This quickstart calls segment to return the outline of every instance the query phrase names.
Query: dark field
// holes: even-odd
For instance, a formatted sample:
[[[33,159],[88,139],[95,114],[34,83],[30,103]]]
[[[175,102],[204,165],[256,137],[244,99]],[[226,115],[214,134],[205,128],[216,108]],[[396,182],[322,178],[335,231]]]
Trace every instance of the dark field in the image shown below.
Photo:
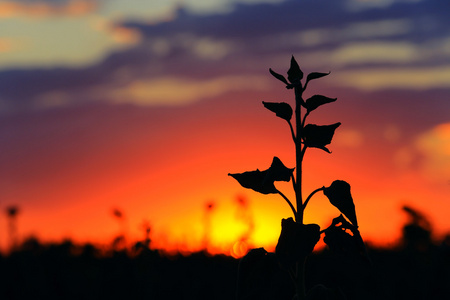
[[[28,239],[9,255],[0,257],[0,299],[236,299],[236,285],[238,274],[239,260],[225,256],[211,256],[206,253],[195,253],[188,256],[168,256],[144,246],[133,250],[117,250],[101,251],[90,245],[74,245],[69,241],[58,244],[40,244],[36,239]],[[449,240],[431,242],[428,232],[419,226],[411,224],[405,227],[403,240],[396,249],[378,249],[367,247],[371,262],[361,262],[359,258],[338,254],[325,250],[310,257],[307,264],[307,284],[309,288],[319,283],[343,292],[347,299],[447,299],[450,295],[450,245]],[[258,279],[253,282],[255,290],[245,292],[249,297],[244,299],[291,299],[289,278],[280,276],[276,267],[269,270],[266,265],[258,274]],[[253,264],[257,268],[262,265]]]

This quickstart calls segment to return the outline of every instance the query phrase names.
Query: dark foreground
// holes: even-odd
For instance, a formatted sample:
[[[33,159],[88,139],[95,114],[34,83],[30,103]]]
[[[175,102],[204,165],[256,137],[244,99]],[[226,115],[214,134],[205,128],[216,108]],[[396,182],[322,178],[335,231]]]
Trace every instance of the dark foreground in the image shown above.
[[[239,260],[225,256],[211,256],[205,253],[197,253],[187,256],[166,256],[145,247],[132,251],[116,251],[102,252],[90,245],[76,246],[68,241],[60,244],[42,245],[36,240],[30,239],[22,244],[16,251],[9,255],[0,257],[0,299],[236,299],[236,285],[238,273]],[[326,251],[314,255],[308,260],[307,277],[308,288],[320,282],[331,288],[339,288],[346,295],[347,299],[450,299],[450,245],[447,240],[436,243],[426,243],[422,242],[392,249],[368,249],[372,264],[357,263],[351,258]],[[262,271],[260,280],[263,294],[249,299],[273,299],[270,290],[276,289],[275,284],[280,278],[266,278]],[[280,294],[277,299],[289,299]]]

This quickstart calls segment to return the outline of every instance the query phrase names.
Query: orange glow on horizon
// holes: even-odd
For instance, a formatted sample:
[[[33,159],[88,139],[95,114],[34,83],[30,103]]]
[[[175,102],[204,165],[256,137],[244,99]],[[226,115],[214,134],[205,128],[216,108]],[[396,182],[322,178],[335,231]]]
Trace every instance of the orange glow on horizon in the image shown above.
[[[32,161],[25,156],[21,162],[29,170],[36,172],[45,169],[33,182],[21,173],[11,175],[30,181],[27,189],[9,191],[22,206],[17,220],[20,240],[34,234],[44,241],[69,238],[77,242],[91,242],[108,245],[120,234],[124,234],[129,245],[144,238],[143,221],[148,221],[150,225],[151,248],[189,253],[206,249],[212,254],[222,253],[238,257],[251,248],[263,247],[270,251],[274,250],[281,228],[281,219],[292,217],[292,211],[279,195],[262,195],[243,188],[227,174],[268,168],[275,154],[290,168],[294,165],[293,146],[286,124],[274,118],[264,110],[254,106],[260,101],[249,101],[239,113],[252,109],[255,113],[237,114],[233,106],[224,106],[225,98],[218,108],[212,105],[204,107],[196,106],[175,116],[163,114],[161,118],[174,118],[162,128],[139,123],[133,129],[118,127],[113,129],[127,133],[112,146],[103,140],[103,135],[94,135],[95,142],[100,144],[100,150],[82,156],[83,164],[71,159],[78,154],[79,142],[58,145],[56,154],[63,145],[71,151],[69,155],[52,157],[56,162],[53,166],[45,156]],[[448,186],[431,180],[422,166],[398,165],[393,153],[372,146],[369,134],[361,135],[361,128],[352,128],[343,122],[344,136],[338,139],[340,128],[336,134],[336,143],[331,145],[332,155],[317,149],[308,149],[304,163],[303,198],[318,187],[330,185],[333,180],[340,179],[350,182],[362,236],[365,240],[378,245],[393,245],[399,239],[405,219],[400,211],[403,204],[410,204],[431,217],[431,223],[436,222],[436,234],[441,235],[450,230],[445,213],[449,208],[445,198]],[[340,214],[323,195],[317,194],[310,202],[305,212],[305,223],[318,223],[323,230]],[[426,141],[444,141],[448,134],[447,127],[443,125],[425,133]],[[214,203],[214,208],[210,213],[207,240],[205,244],[205,205],[209,202]],[[295,203],[291,183],[277,183],[277,187]],[[124,221],[120,224],[111,212],[114,207],[123,211]],[[137,128],[158,128],[150,139],[147,132],[139,133]],[[410,147],[412,152],[422,150],[416,144],[396,146]],[[2,237],[2,250],[8,246],[7,236]],[[386,136],[390,143],[396,143],[392,133]],[[432,147],[425,149],[429,155]],[[58,170],[58,164],[65,167]],[[33,145],[31,138],[26,141]]]

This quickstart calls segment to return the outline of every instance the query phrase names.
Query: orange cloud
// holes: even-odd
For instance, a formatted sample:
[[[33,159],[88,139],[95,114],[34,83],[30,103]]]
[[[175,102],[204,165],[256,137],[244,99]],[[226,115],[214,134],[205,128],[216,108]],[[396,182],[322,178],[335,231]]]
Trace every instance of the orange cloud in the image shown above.
[[[13,42],[9,39],[0,39],[0,53],[3,53],[12,51],[14,47]]]
[[[445,123],[437,126],[428,132],[419,137],[416,142],[416,147],[424,156],[423,166],[422,166],[427,177],[440,181],[444,180],[446,183],[450,178],[450,123]]]
[[[112,99],[119,103],[126,102],[131,102],[140,105],[156,105],[160,104],[171,105],[185,104],[194,102],[201,99],[218,96],[227,92],[247,90],[267,90],[270,84],[264,77],[248,75],[250,76],[233,76],[223,77],[202,81],[187,80],[171,77],[148,80],[143,80],[135,81],[124,87],[114,90],[110,92]]]
[[[111,29],[111,31],[112,37],[114,41],[120,44],[132,45],[136,44],[140,42],[142,38],[142,36],[138,30],[136,30],[129,28],[117,26],[116,26]]]
[[[95,10],[97,6],[96,1],[76,0],[70,0],[67,4],[61,5],[52,5],[48,3],[42,1],[38,1],[34,3],[18,3],[11,1],[0,1],[0,18],[4,18],[21,16],[34,17],[43,17],[55,15],[63,15],[76,16],[86,14]]]
[[[450,65],[440,65],[442,66],[430,67],[426,67],[396,68],[392,69],[388,68],[382,68],[351,71],[344,71],[337,77],[340,84],[348,86],[356,87],[361,89],[370,91],[388,88],[405,88],[417,90],[423,90],[431,88],[435,88],[450,87]]]
[[[354,148],[361,147],[364,142],[364,137],[362,133],[357,130],[353,129],[342,129],[344,130],[340,130],[339,134],[335,136],[334,141],[333,141],[335,145],[340,146]]]

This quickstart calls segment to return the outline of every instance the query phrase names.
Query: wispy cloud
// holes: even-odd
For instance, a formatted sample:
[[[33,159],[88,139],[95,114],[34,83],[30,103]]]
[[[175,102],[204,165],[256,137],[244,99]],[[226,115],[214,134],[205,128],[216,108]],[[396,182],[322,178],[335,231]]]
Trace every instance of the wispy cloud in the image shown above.
[[[449,87],[450,48],[448,22],[442,8],[422,2],[395,2],[387,15],[382,8],[348,12],[345,2],[327,0],[311,1],[239,1],[214,1],[208,4],[187,0],[181,8],[172,1],[100,1],[76,16],[69,11],[78,5],[82,6],[82,1],[49,1],[19,1],[15,16],[0,18],[1,31],[0,36],[0,77],[8,80],[0,83],[0,97],[12,106],[22,103],[49,103],[70,104],[71,101],[59,101],[55,95],[81,95],[88,101],[100,98],[111,98],[105,87],[118,92],[113,98],[118,102],[153,103],[143,98],[150,95],[156,99],[155,103],[162,103],[155,82],[169,87],[179,84],[184,87],[187,83],[172,79],[191,77],[189,84],[210,86],[213,81],[225,78],[236,78],[244,74],[267,75],[267,67],[278,68],[285,65],[285,58],[295,54],[305,71],[333,71],[339,84],[369,91],[385,89],[423,89]],[[35,2],[51,8],[45,17],[35,18],[18,17],[20,8],[31,9]],[[208,12],[207,5],[214,5],[219,10],[220,5],[232,5],[234,9],[226,13]],[[177,100],[170,95],[168,103],[187,103],[192,100]],[[316,17],[299,17],[299,12],[308,12]],[[203,6],[204,13],[193,12],[196,5]],[[129,96],[133,100],[119,99],[117,95]],[[12,78],[6,72],[19,69]],[[150,84],[155,92],[148,91],[144,84]],[[5,5],[13,1],[0,1]],[[30,69],[42,69],[31,73]],[[323,10],[324,4],[330,10]]]
[[[386,68],[360,69],[352,71],[345,71],[340,73],[337,77],[339,83],[350,87],[350,86],[368,91],[387,89],[398,89],[423,90],[437,88],[450,88],[450,65],[443,65],[445,66],[431,67],[424,67],[420,68],[416,67],[406,68]]]
[[[271,81],[267,80],[267,77],[255,76],[230,76],[228,77],[220,77],[208,80],[196,81],[187,79],[171,78],[162,78],[150,80],[135,81],[124,87],[113,89],[107,93],[110,99],[117,103],[132,103],[140,105],[182,105],[187,104],[207,98],[215,97],[225,93],[237,91],[260,91],[268,90],[271,85]],[[104,94],[103,90],[100,94]]]
[[[350,10],[355,11],[370,9],[375,8],[387,8],[393,5],[393,4],[402,3],[415,3],[420,2],[425,0],[348,0],[347,5]]]
[[[94,11],[97,7],[97,1],[79,0],[71,0],[67,1],[0,1],[0,18],[23,17],[30,17],[35,18],[40,17],[40,18],[52,16],[80,16]]]
[[[84,17],[70,18],[64,18],[26,19],[22,18],[0,19],[0,25],[3,29],[0,33],[0,40],[4,41],[3,54],[0,58],[0,69],[29,68],[76,67],[76,68],[85,67],[97,63],[107,56],[111,51],[127,48],[140,42],[140,33],[132,28],[126,28],[118,24],[113,24],[101,18],[89,15]],[[11,49],[15,51],[5,51]]]
[[[370,63],[388,63],[401,64],[413,62],[418,59],[419,53],[414,45],[402,42],[367,42],[365,43],[353,43],[345,45],[332,52],[332,58],[331,58],[334,63],[338,65],[346,65]]]

